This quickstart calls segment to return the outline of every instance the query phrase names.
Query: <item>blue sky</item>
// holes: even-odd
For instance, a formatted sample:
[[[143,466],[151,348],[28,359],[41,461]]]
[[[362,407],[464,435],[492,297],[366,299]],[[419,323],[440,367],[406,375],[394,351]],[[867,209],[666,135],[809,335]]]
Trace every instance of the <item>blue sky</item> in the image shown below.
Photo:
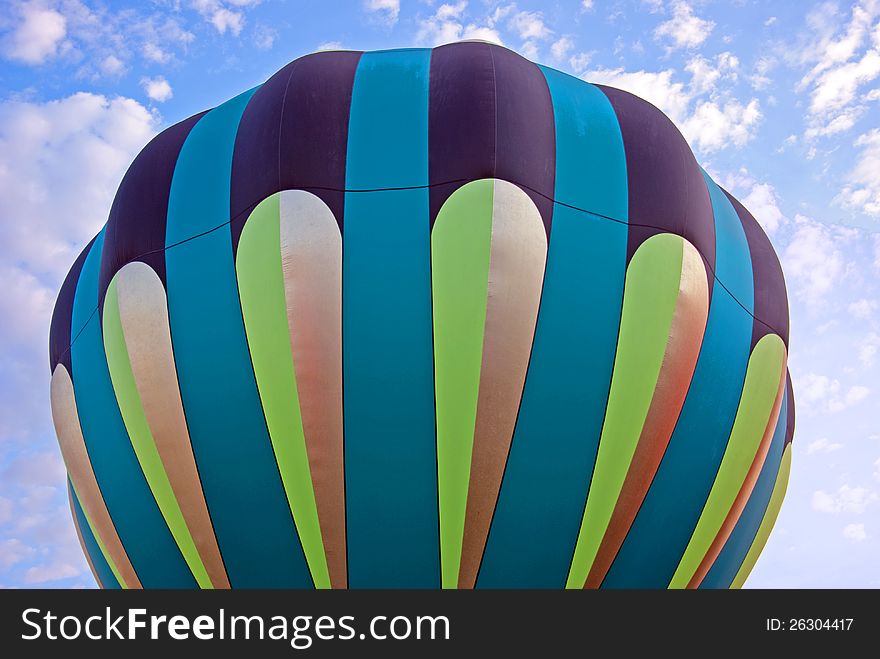
[[[290,60],[321,48],[377,49],[481,38],[499,42],[537,61],[642,95],[665,111],[686,135],[701,164],[755,213],[780,253],[789,288],[792,327],[790,362],[798,408],[791,484],[777,526],[747,585],[755,587],[880,587],[880,306],[880,0],[841,2],[722,0],[459,0],[444,4],[437,0],[159,0],[132,2],[81,0],[10,0],[0,6],[0,390],[0,587],[94,586],[69,520],[62,464],[51,425],[48,399],[47,332],[56,291],[74,257],[105,221],[116,186],[135,153],[161,128],[258,84]]]

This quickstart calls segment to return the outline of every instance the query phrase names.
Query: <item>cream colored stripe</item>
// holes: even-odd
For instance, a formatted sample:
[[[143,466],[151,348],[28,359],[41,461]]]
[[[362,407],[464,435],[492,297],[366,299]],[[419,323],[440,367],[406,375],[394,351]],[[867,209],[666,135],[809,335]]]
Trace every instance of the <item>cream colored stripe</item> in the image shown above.
[[[281,256],[289,332],[303,428],[321,533],[332,588],[345,588],[347,584],[344,483],[342,382],[342,238],[334,215],[321,199],[307,191],[294,190],[281,192],[280,209]]]
[[[108,552],[108,562],[116,566],[123,581],[120,585],[129,588],[142,588],[141,584],[123,546],[107,509],[90,462],[79,420],[72,380],[63,364],[59,364],[54,371],[51,382],[51,404],[53,419],[61,450],[71,481],[85,513],[94,526],[94,531]]]
[[[73,498],[75,495],[71,487],[68,487],[68,502],[75,530],[78,540],[91,572],[97,584],[103,589],[104,585],[99,578],[92,559],[86,547],[78,518],[75,510]]]
[[[177,379],[164,286],[156,273],[146,264],[135,261],[124,266],[116,275],[120,318],[133,374],[145,415],[159,455],[186,524],[212,585],[216,588],[230,587],[204,496],[190,441]]]
[[[487,306],[476,420],[459,578],[459,588],[473,588],[485,546],[514,430],[530,356],[540,301],[547,251],[546,235],[539,211],[529,197],[515,184],[495,179],[494,186]]]

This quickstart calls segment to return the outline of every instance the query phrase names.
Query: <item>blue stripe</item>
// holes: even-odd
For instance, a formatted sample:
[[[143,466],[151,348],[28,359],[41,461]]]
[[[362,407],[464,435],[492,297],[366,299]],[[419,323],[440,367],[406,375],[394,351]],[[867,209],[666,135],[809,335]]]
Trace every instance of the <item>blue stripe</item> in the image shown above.
[[[517,425],[478,580],[478,587],[560,588],[564,586],[581,521],[601,431],[613,365],[622,301],[628,226],[556,204],[554,212],[543,291],[533,348]],[[553,100],[556,135],[556,200],[625,221],[627,217],[627,179],[624,147],[616,116],[606,97],[598,89],[566,74],[543,68]]]
[[[637,516],[603,584],[602,588],[665,588],[671,579],[696,525],[715,478],[738,407],[749,356],[752,329],[753,291],[750,253],[741,223],[732,206],[717,186],[706,176],[715,218],[717,254],[715,281],[705,336],[688,394],[663,459]],[[732,297],[719,281],[737,297]]]
[[[700,588],[712,588],[725,589],[730,587],[750,548],[763,519],[777,479],[785,442],[788,399],[787,390],[782,403],[779,417],[766,459],[752,493],[735,527],[709,572],[701,583]]]
[[[233,588],[285,587],[302,588],[312,584],[277,467],[256,385],[240,308],[229,226],[225,226],[178,246],[169,246],[215,227],[229,219],[230,176],[235,137],[242,112],[254,90],[249,91],[210,111],[194,126],[181,150],[171,185],[166,234],[166,258],[169,312],[180,386],[196,462],[219,545]]]
[[[345,452],[349,585],[354,588],[385,587],[440,587],[433,371],[429,214],[429,192],[425,189],[346,194],[343,260],[343,340]],[[428,90],[430,49],[367,53],[361,59],[355,76],[349,128],[346,189],[371,189],[394,186],[425,186],[428,182]]]
[[[68,486],[73,510],[82,538],[85,551],[95,570],[99,586],[104,589],[120,589],[120,585],[117,580],[103,554],[88,523],[79,501],[73,490],[72,485],[68,478]]]
[[[196,587],[196,583],[180,552],[156,503],[141,469],[124,425],[111,382],[103,344],[100,312],[95,312],[98,302],[98,279],[104,236],[103,230],[95,240],[84,265],[77,285],[73,308],[72,327],[83,328],[71,349],[74,389],[81,426],[92,466],[108,510],[131,562],[144,588],[169,588]]]

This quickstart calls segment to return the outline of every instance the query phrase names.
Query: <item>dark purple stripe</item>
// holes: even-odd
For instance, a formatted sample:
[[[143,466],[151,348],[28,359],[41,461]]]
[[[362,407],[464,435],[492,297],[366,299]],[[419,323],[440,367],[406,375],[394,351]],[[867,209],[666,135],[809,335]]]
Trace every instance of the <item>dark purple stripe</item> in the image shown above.
[[[165,283],[165,260],[164,255],[168,201],[172,178],[180,150],[191,129],[205,113],[201,112],[164,130],[146,145],[129,167],[119,187],[112,205],[106,229],[99,276],[99,306],[103,305],[104,294],[116,272],[129,262],[139,260],[151,266]]]
[[[790,372],[787,372],[787,379],[786,383],[787,395],[787,414],[786,425],[785,444],[792,443],[795,427],[795,402],[791,377]]]
[[[493,59],[490,45],[481,43],[463,43],[437,47],[432,52],[430,67],[429,98],[429,170],[431,227],[444,202],[465,181],[493,177],[495,170],[495,132],[496,98],[494,87]]]
[[[253,95],[242,117],[236,139],[232,171],[231,206],[233,250],[236,250],[241,231],[251,208],[268,196],[284,189],[306,189],[320,197],[333,212],[341,228],[343,220],[346,156],[352,88],[361,52],[335,51],[317,53],[297,59],[276,74]]]
[[[496,111],[496,177],[520,184],[535,203],[541,214],[549,240],[555,181],[556,139],[552,100],[546,78],[536,64],[508,49],[492,46],[495,67]]]
[[[92,238],[76,259],[64,280],[57,297],[50,324],[49,351],[50,369],[51,373],[59,363],[63,364],[72,378],[72,367],[70,353],[70,348],[72,336],[72,310],[77,285],[83,264],[96,238]]]
[[[708,189],[699,167],[686,141],[670,119],[657,108],[639,97],[618,89],[597,85],[610,101],[618,119],[625,147],[629,193],[629,216],[628,261],[645,240],[658,233],[672,233],[682,236],[692,243],[703,257],[709,278],[711,296],[715,264],[715,233],[713,212]]]
[[[435,48],[432,54],[430,74],[429,141],[430,211],[432,224],[441,206],[458,187],[471,180],[496,177],[519,184],[535,202],[541,213],[548,232],[551,220],[555,172],[555,131],[551,96],[544,76],[536,65],[509,50],[483,43],[460,43]]]
[[[752,348],[764,336],[771,333],[779,334],[787,348],[789,340],[789,313],[786,288],[782,269],[776,253],[768,237],[752,214],[734,197],[728,191],[724,191],[739,216],[745,232],[751,256],[755,295],[754,302],[754,315],[756,320],[753,325]]]
[[[257,203],[280,189],[279,162],[279,138],[284,97],[292,72],[300,60],[295,60],[284,67],[267,80],[251,97],[242,115],[236,135],[232,163],[230,197],[230,215],[234,238],[233,243],[237,245],[242,225],[239,220],[247,217],[250,211]]]

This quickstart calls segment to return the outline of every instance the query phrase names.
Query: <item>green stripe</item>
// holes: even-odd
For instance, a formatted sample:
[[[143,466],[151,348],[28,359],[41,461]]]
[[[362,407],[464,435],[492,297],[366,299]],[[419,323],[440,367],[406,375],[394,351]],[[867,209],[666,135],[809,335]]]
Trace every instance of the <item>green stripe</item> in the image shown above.
[[[139,463],[160,510],[190,570],[201,588],[213,587],[185,521],[156,447],[137,388],[125,342],[118,303],[117,280],[114,276],[105,296],[103,319],[104,346],[112,383],[124,423]]]
[[[672,234],[658,234],[648,239],[638,248],[627,269],[619,336],[606,412],[592,480],[566,585],[567,588],[582,588],[585,582],[616,504],[647,415],[661,368],[679,292],[683,254],[683,238]]]
[[[438,481],[441,557],[441,582],[443,588],[456,588],[458,582],[479,388],[487,304],[494,184],[490,178],[469,183],[455,192],[440,209],[431,236]]]
[[[330,588],[330,581],[313,488],[303,428],[290,340],[281,258],[280,235],[280,193],[265,199],[254,209],[242,231],[236,259],[236,266],[243,317],[257,384],[271,440],[287,498],[311,575],[316,588]]]
[[[788,444],[785,449],[770,500],[764,516],[755,537],[743,562],[730,586],[731,590],[741,588],[753,569],[769,537],[778,516],[787,488],[791,465],[791,444]]]
[[[687,586],[721,527],[737,496],[754,459],[767,426],[778,392],[785,361],[785,347],[779,336],[770,334],[763,337],[756,345],[749,360],[741,399],[723,458],[711,490],[694,532],[668,588],[683,588]]]
[[[111,557],[95,527],[86,509],[82,504],[82,501],[71,481],[71,488],[81,510],[87,522],[93,536],[104,558],[111,570],[114,576],[122,589],[128,589],[129,587],[123,579],[117,567]]]

